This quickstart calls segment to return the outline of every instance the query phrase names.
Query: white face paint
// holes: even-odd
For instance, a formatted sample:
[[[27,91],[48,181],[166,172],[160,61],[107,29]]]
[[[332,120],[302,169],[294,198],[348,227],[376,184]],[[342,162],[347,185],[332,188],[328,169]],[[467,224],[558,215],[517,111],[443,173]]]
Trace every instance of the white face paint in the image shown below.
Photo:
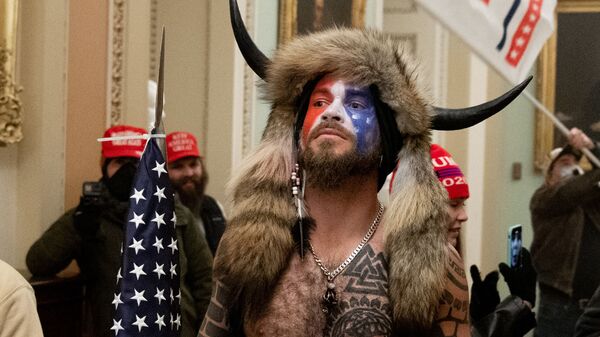
[[[376,115],[373,97],[368,87],[361,87],[347,83],[332,76],[324,76],[317,84],[311,95],[310,101],[302,131],[302,142],[305,147],[310,134],[324,124],[331,125],[333,129],[339,128],[355,139],[357,151],[361,153],[369,153],[374,147],[379,145],[379,127]]]

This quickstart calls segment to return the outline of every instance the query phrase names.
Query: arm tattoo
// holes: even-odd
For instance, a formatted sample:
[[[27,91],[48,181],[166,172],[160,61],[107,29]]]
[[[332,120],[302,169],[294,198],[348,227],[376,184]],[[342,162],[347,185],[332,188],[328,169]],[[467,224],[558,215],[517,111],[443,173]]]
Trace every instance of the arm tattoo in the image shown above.
[[[228,289],[219,281],[215,281],[213,284],[213,290],[210,303],[205,317],[200,328],[199,337],[226,337],[231,336],[229,329],[229,322],[228,311],[225,303],[225,299],[228,293]]]
[[[462,262],[457,255],[450,254],[450,260],[448,265],[446,285],[442,297],[439,302],[437,318],[435,324],[436,336],[455,337],[470,336],[470,329],[468,317],[468,309],[469,305],[468,296],[468,286]]]

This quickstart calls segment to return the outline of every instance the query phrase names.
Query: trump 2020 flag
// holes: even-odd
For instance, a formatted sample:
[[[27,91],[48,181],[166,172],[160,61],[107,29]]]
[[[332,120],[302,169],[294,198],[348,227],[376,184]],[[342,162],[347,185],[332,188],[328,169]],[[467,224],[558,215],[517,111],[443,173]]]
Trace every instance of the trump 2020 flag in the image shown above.
[[[423,7],[464,41],[481,57],[515,85],[525,79],[545,42],[552,34],[554,27],[553,22],[556,0],[417,0]]]
[[[181,329],[180,302],[181,297],[180,288],[179,256],[175,226],[176,220],[174,209],[174,195],[165,166],[165,160],[154,138],[150,138],[147,143],[135,176],[131,194],[122,252],[123,262],[117,276],[117,289],[112,303],[115,309],[112,329],[116,336],[178,336]]]

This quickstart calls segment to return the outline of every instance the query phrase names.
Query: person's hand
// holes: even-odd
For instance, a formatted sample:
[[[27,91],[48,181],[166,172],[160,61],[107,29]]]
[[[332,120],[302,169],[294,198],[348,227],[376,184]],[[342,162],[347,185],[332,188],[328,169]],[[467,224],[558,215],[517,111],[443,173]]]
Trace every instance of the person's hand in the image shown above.
[[[471,316],[474,322],[484,317],[495,310],[496,306],[500,303],[500,297],[496,287],[499,277],[497,271],[492,271],[486,275],[483,281],[482,281],[480,273],[476,265],[471,265],[470,272],[473,283],[471,292],[470,311]]]
[[[101,212],[105,206],[99,199],[92,199],[82,196],[73,216],[74,225],[76,229],[80,234],[84,238],[93,236],[99,228]]]
[[[521,263],[515,267],[510,267],[504,263],[499,264],[499,269],[509,287],[511,294],[520,297],[521,299],[530,303],[532,307],[535,306],[536,296],[536,290],[537,274],[532,264],[530,254],[528,250],[524,248],[521,248]]]
[[[569,143],[575,148],[579,150],[585,148],[589,149],[593,149],[595,145],[593,141],[581,130],[577,128],[572,128],[569,132],[568,139]]]

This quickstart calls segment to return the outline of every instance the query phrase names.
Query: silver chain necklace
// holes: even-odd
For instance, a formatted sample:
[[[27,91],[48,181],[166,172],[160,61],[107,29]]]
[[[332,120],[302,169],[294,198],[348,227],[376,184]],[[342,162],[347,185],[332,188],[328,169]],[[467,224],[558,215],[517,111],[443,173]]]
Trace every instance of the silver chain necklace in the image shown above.
[[[327,288],[325,293],[322,298],[322,311],[327,314],[337,303],[337,295],[335,289],[334,279],[350,264],[370,239],[377,229],[383,214],[384,206],[378,202],[379,208],[377,215],[371,224],[367,232],[357,247],[352,252],[337,268],[332,271],[325,267],[321,259],[317,255],[309,239],[308,242],[309,248],[315,261],[327,279]]]

